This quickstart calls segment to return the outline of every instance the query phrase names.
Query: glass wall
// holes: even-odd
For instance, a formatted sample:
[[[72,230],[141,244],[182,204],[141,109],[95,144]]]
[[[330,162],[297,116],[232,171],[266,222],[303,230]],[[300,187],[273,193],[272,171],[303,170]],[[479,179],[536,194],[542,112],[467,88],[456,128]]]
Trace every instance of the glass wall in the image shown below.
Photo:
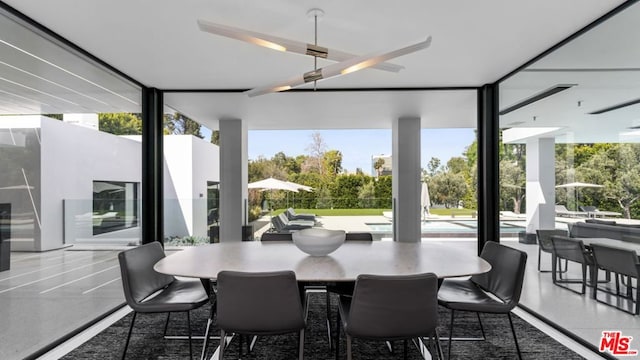
[[[526,229],[521,236],[519,246],[530,252],[529,262],[538,260],[535,231],[543,229],[559,229],[576,238],[608,238],[611,245],[631,249],[635,246],[628,236],[634,236],[640,225],[640,50],[636,45],[640,39],[640,4],[636,3],[509,78],[500,84],[500,114],[501,142],[500,161],[501,209],[503,213],[518,214],[526,219]],[[604,305],[591,298],[592,290],[588,290],[586,295],[576,295],[552,284],[551,275],[535,270],[527,280],[539,283],[537,296],[523,296],[522,303],[597,347],[603,330],[622,329],[637,338],[640,333],[637,320],[614,307]],[[629,310],[630,301],[598,290],[598,299]],[[550,269],[550,255],[542,252],[541,270]],[[598,285],[602,288],[616,287],[613,281]]]
[[[140,195],[138,188],[141,181],[141,89],[2,9],[0,13],[0,169],[0,204],[11,204],[11,214],[3,213],[0,258],[9,261],[9,268],[0,267],[0,358],[24,358],[124,302],[117,263],[117,250],[126,245],[140,243]]]

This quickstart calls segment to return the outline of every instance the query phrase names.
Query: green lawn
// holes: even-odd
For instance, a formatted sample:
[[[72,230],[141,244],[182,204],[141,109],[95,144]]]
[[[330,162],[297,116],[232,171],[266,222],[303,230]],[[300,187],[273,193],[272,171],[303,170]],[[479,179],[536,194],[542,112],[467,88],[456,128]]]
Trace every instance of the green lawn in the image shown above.
[[[295,209],[296,213],[312,213],[321,216],[371,216],[382,215],[383,211],[391,211],[391,209]],[[441,208],[437,209],[431,209],[431,213],[437,215],[443,215],[447,216],[454,215],[470,216],[477,211],[476,210],[468,209],[448,209]],[[274,211],[274,215],[277,215],[285,211],[285,209],[279,209]]]

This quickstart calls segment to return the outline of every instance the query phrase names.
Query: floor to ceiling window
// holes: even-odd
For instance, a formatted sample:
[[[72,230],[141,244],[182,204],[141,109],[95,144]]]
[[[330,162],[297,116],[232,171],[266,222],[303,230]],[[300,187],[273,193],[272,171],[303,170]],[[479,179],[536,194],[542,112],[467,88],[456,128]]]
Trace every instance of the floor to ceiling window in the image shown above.
[[[526,217],[526,230],[521,236],[522,243],[535,245],[536,229],[560,229],[575,237],[603,237],[621,240],[624,235],[633,235],[640,224],[640,88],[640,53],[635,45],[639,39],[640,4],[636,3],[525,68],[500,84],[500,120],[501,134],[500,169],[501,211]],[[545,288],[551,281],[551,274],[535,272],[530,278],[540,282],[543,302],[524,303],[547,318],[556,319],[560,325],[597,346],[603,330],[627,329],[629,335],[638,336],[637,318],[598,303],[590,297],[590,291],[585,295],[567,295],[555,286]],[[606,301],[627,309],[630,301],[608,295]],[[550,268],[550,258],[543,257],[542,268]],[[593,235],[606,228],[608,235]],[[575,303],[580,303],[582,311],[576,312]],[[630,247],[631,241],[616,244]]]
[[[75,251],[97,246],[139,244],[140,236],[141,128],[141,97],[140,88],[5,10],[0,13],[0,168],[0,203],[3,210],[1,258],[9,261],[10,267],[0,273],[0,358],[23,358],[123,302],[116,251],[91,252]]]

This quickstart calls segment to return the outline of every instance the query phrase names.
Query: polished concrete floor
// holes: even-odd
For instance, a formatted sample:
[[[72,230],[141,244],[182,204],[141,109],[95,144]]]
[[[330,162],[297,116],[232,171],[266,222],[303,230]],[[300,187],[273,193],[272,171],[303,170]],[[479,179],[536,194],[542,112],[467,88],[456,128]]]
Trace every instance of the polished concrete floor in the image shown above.
[[[124,302],[117,262],[117,250],[81,251],[68,249],[41,253],[12,253],[11,270],[0,273],[0,355],[0,359],[20,359],[36,351],[90,320]],[[521,244],[511,239],[504,239],[504,243],[527,252],[529,257],[521,303],[593,344],[598,346],[602,330],[620,330],[625,335],[633,336],[632,348],[640,349],[640,316],[633,316],[611,307],[596,302],[588,296],[575,294],[552,284],[550,274],[537,272],[537,246]],[[475,252],[476,243],[467,239],[426,239],[426,241],[455,241],[457,246],[471,253]],[[543,253],[543,267],[549,267],[549,255]]]

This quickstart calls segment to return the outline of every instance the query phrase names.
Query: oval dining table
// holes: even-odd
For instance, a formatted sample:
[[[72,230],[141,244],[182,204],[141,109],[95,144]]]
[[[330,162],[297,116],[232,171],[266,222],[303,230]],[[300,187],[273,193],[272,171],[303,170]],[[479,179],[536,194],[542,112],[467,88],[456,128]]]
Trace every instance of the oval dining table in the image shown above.
[[[309,282],[330,282],[353,281],[361,274],[388,275],[407,275],[434,272],[440,279],[465,276],[488,272],[491,268],[490,264],[478,256],[470,254],[459,247],[459,244],[434,243],[426,242],[413,243],[386,241],[348,241],[328,256],[310,256],[300,250],[291,242],[238,242],[217,243],[188,248],[165,257],[155,264],[154,269],[161,273],[178,276],[216,280],[218,273],[223,270],[230,271],[261,272],[288,270],[294,271],[298,281]]]

